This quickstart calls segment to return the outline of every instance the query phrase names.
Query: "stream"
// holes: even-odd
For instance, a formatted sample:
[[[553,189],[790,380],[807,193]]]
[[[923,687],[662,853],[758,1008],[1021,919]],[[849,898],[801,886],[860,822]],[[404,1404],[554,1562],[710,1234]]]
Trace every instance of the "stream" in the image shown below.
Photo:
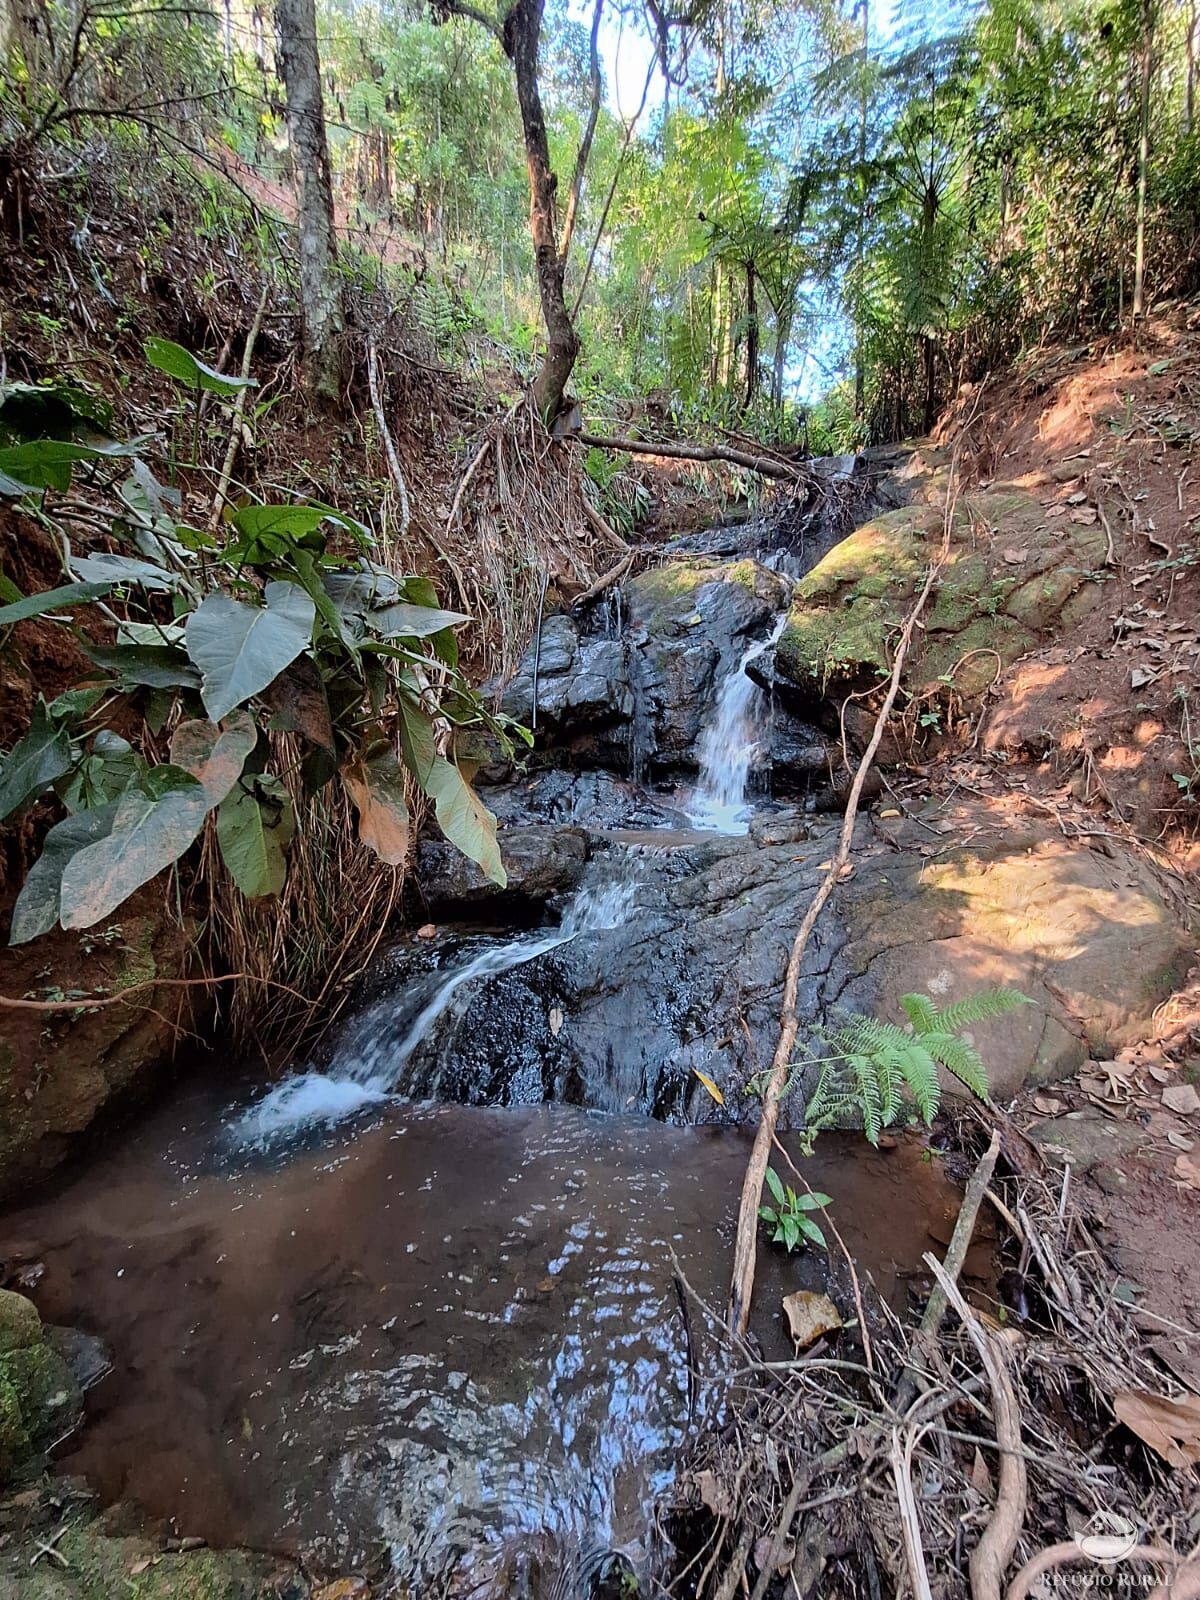
[[[44,1317],[100,1335],[113,1352],[113,1370],[90,1398],[87,1425],[63,1450],[63,1470],[86,1473],[106,1502],[131,1498],[190,1536],[299,1554],[321,1572],[389,1572],[416,1594],[529,1595],[586,1600],[614,1566],[644,1576],[654,1560],[654,1502],[670,1482],[683,1438],[717,1394],[723,1366],[699,1300],[720,1316],[727,1291],[735,1212],[750,1142],[745,1096],[731,1088],[719,1107],[695,1074],[731,1051],[769,1041],[785,942],[800,895],[794,861],[822,856],[833,827],[769,797],[777,708],[754,675],[785,623],[786,581],[764,568],[764,603],[703,591],[661,670],[637,595],[611,602],[593,630],[548,629],[530,692],[545,695],[551,740],[574,741],[572,762],[496,790],[503,844],[544,852],[526,875],[520,918],[454,882],[440,893],[452,910],[432,945],[404,938],[381,958],[356,1010],[340,1022],[326,1054],[278,1084],[215,1056],[55,1192],[4,1219],[4,1259],[45,1265],[37,1296]],[[898,1306],[932,1234],[944,1236],[958,1196],[937,1162],[908,1137],[878,1152],[853,1135],[826,1135],[804,1169],[811,1184],[834,1195],[836,1220],[857,1265]],[[767,1354],[789,1356],[780,1303],[792,1289],[842,1286],[843,1267],[819,1253],[762,1250],[752,1330]],[[676,685],[678,661],[709,684],[684,748],[660,708],[696,711]],[[578,707],[585,685],[600,734],[585,747],[553,697],[560,679]],[[637,693],[608,686],[641,650]]]

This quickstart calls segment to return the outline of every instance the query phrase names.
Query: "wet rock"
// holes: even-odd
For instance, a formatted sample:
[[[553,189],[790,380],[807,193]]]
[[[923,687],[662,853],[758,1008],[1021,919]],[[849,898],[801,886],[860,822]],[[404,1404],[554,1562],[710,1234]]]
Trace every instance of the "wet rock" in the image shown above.
[[[835,847],[836,823],[794,811],[759,815],[748,838],[675,833],[635,836],[594,833],[585,883],[604,871],[629,872],[634,880],[634,908],[620,926],[590,930],[505,972],[470,983],[410,1061],[408,1092],[483,1104],[561,1100],[611,1111],[635,1110],[670,1119],[727,1121],[753,1117],[757,1103],[745,1086],[770,1063],[777,1033],[782,977],[797,923]],[[806,1038],[849,1011],[902,1021],[900,996],[920,991],[945,1004],[995,984],[1016,987],[1034,1004],[976,1031],[996,1097],[1006,1100],[1026,1081],[1049,1082],[1069,1074],[1092,1052],[1105,1054],[1142,1035],[1156,1005],[1173,990],[1191,951],[1169,894],[1148,866],[1117,847],[1114,856],[1072,847],[1045,821],[1019,825],[978,805],[893,827],[894,848],[880,844],[868,819],[858,825],[854,875],[841,886],[818,924],[801,973],[800,1010]],[[427,997],[401,953],[391,992]],[[785,1116],[798,1118],[809,1083],[802,1074]],[[439,952],[446,973],[481,947]],[[697,1069],[718,1084],[726,1103],[718,1107],[696,1077]],[[933,828],[949,829],[939,855],[929,844]],[[394,1005],[394,1027],[404,1033],[412,1016]]]
[[[905,667],[904,686],[912,694],[943,688],[947,679],[965,701],[980,696],[1006,667],[1062,623],[1077,620],[1097,603],[1100,588],[1087,576],[1104,561],[1105,537],[1102,526],[1078,524],[1065,516],[1050,520],[1040,503],[1026,492],[996,486],[961,503],[955,514],[949,561],[930,601]],[[787,625],[775,652],[775,671],[815,703],[832,691],[875,685],[890,672],[890,645],[941,545],[943,529],[943,478],[935,472],[928,478],[922,500],[867,522],[835,547],[798,585]],[[985,540],[976,535],[981,521],[991,530]]]
[[[679,821],[674,812],[628,780],[600,770],[570,771],[551,767],[517,783],[488,788],[483,795],[489,807],[503,823],[517,825],[531,821],[578,826],[590,829],[649,828],[664,826]]]
[[[587,835],[581,828],[535,825],[500,828],[498,836],[508,881],[506,890],[501,890],[481,869],[442,838],[422,838],[417,847],[417,874],[421,892],[427,904],[438,908],[448,905],[472,906],[502,898],[542,902],[576,889],[588,859]]]
[[[525,725],[536,729],[541,746],[567,747],[580,762],[595,764],[622,764],[628,742],[627,730],[634,706],[626,648],[623,640],[583,635],[575,619],[562,613],[543,619],[539,638],[532,643],[500,698],[501,710]],[[484,685],[485,695],[498,686]]]
[[[777,707],[773,718],[769,746],[769,768],[772,793],[781,797],[807,793],[817,784],[828,780],[833,759],[828,741],[814,726],[796,720]]]
[[[726,565],[676,560],[639,575],[626,589],[629,638],[634,650],[638,711],[634,757],[636,767],[651,777],[694,769],[697,763],[696,744],[712,710],[716,686],[735,667],[751,641],[767,633],[790,597],[792,582],[749,559]]]
[[[74,1429],[82,1413],[82,1395],[64,1358],[52,1344],[31,1301],[8,1291],[0,1291],[0,1484],[39,1462],[42,1453]]]
[[[80,1147],[96,1120],[166,1077],[178,1041],[205,1016],[212,997],[203,989],[175,990],[170,1005],[111,1005],[89,1012],[60,1014],[6,1013],[0,1048],[0,1199],[11,1196],[50,1172]],[[48,972],[60,991],[116,993],[155,976],[183,977],[196,946],[196,925],[188,918],[177,921],[160,885],[140,892],[106,923],[78,934],[56,930],[27,946],[0,948],[0,987],[5,993],[42,995]]]

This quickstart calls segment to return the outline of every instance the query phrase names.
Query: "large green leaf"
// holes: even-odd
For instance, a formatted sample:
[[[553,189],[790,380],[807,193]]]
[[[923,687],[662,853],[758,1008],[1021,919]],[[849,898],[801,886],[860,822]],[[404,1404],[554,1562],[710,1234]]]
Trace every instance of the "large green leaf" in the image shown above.
[[[433,720],[413,697],[401,690],[398,699],[401,751],[405,764],[421,787],[425,788],[437,757],[436,735]]]
[[[182,650],[170,646],[131,644],[108,647],[88,647],[86,652],[94,663],[115,675],[123,685],[159,689],[200,687],[201,677]]]
[[[266,585],[264,607],[253,607],[221,593],[209,594],[188,620],[186,631],[187,652],[203,675],[202,696],[208,714],[216,721],[270,684],[309,645],[316,613],[312,599],[296,584],[279,581]]]
[[[411,834],[408,808],[405,800],[403,771],[393,750],[388,745],[382,745],[366,756],[358,755],[342,769],[342,781],[358,812],[359,818],[359,835],[362,842],[389,865],[402,866],[407,859]]]
[[[111,581],[75,582],[22,598],[0,608],[0,626],[6,626],[51,612],[90,602],[108,595],[114,585]]]
[[[89,556],[74,556],[70,563],[73,574],[79,578],[95,584],[137,586],[154,591],[163,592],[179,586],[180,576],[152,562],[108,552],[102,552]]]
[[[195,778],[175,767],[152,769],[143,785],[129,790],[118,800],[111,833],[73,855],[63,869],[60,899],[60,918],[64,928],[85,928],[104,919],[141,886],[183,854],[198,836],[209,808],[206,792]]]
[[[116,802],[82,811],[61,821],[47,834],[39,857],[30,870],[13,910],[10,937],[11,945],[22,944],[49,931],[59,921],[62,880],[66,865],[79,851],[107,837],[113,825],[118,809]]]
[[[258,735],[254,721],[245,710],[236,710],[227,717],[222,728],[207,720],[192,720],[180,724],[172,738],[170,752],[172,762],[194,776],[203,787],[210,808],[219,805],[231,791],[241,775],[247,759],[256,746]]]
[[[363,612],[364,620],[371,631],[384,638],[401,637],[425,638],[472,620],[470,615],[401,602]]]
[[[91,751],[73,770],[64,784],[58,785],[57,791],[64,805],[73,813],[96,808],[115,801],[146,769],[142,758],[125,739],[108,729],[101,729],[95,735]]]
[[[481,802],[455,763],[437,756],[424,783],[425,790],[435,802],[437,821],[445,837],[465,855],[479,864],[489,879],[502,888],[506,887],[507,879],[496,837],[496,818]]]
[[[201,361],[182,346],[173,341],[151,336],[144,341],[144,350],[147,360],[157,369],[194,389],[198,388],[226,397],[233,396],[240,390],[257,385],[255,380],[221,373]]]
[[[60,440],[42,439],[0,450],[0,493],[11,495],[25,493],[32,489],[53,488],[64,492],[70,485],[73,466],[76,462],[133,456],[143,441],[85,444]]]
[[[0,384],[0,438],[5,442],[49,437],[62,438],[78,432],[97,430],[107,433],[113,421],[113,408],[109,403],[82,388],[58,378],[34,384],[17,381]]]
[[[269,773],[244,777],[222,803],[217,813],[216,832],[222,858],[239,890],[250,899],[281,893],[286,875],[285,853],[294,833],[294,815],[289,797],[281,782]]]
[[[69,770],[73,761],[69,734],[51,718],[44,699],[39,698],[27,733],[0,761],[0,821],[10,815],[28,800],[35,798]]]

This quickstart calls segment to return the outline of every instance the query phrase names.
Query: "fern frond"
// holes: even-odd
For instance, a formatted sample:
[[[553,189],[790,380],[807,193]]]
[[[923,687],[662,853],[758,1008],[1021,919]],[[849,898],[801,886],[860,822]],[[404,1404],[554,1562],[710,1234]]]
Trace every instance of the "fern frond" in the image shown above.
[[[904,1053],[904,1079],[912,1095],[919,1114],[926,1125],[931,1124],[940,1103],[940,1087],[936,1061],[923,1038],[919,1043],[913,1042]]]
[[[998,987],[983,991],[956,1002],[943,1010],[935,1012],[934,1025],[937,1031],[949,1034],[958,1033],[961,1029],[1011,1013],[1033,1002],[1027,996],[1013,989]]]
[[[864,1055],[855,1055],[847,1057],[857,1090],[857,1102],[862,1114],[865,1134],[870,1143],[877,1145],[884,1126],[882,1098],[879,1079],[874,1058]]]
[[[988,1094],[988,1078],[981,1058],[976,1048],[964,1040],[947,1033],[938,1032],[925,1037],[922,1041],[925,1048],[933,1058],[944,1066],[980,1099],[986,1099]]]
[[[929,997],[921,994],[908,994],[900,997],[900,1004],[910,1021],[916,1034],[921,1035],[934,1031],[937,1026],[937,1011]]]

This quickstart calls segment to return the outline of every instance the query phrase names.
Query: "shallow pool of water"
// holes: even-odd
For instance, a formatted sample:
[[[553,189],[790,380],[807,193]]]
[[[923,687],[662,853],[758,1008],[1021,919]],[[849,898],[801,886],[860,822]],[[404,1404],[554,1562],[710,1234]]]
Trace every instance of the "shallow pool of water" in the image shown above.
[[[530,1549],[563,1595],[588,1592],[580,1578],[612,1549],[645,1563],[654,1495],[668,1482],[689,1416],[718,1367],[707,1353],[689,1386],[689,1339],[671,1253],[696,1292],[720,1308],[727,1289],[733,1222],[749,1141],[743,1131],[677,1127],[555,1106],[510,1110],[389,1103],[280,1157],[231,1153],[227,1131],[235,1113],[218,1109],[209,1090],[183,1091],[61,1191],[0,1224],[3,1259],[41,1259],[47,1268],[36,1294],[45,1317],[99,1334],[113,1347],[115,1370],[92,1396],[89,1421],[62,1465],[88,1474],[106,1500],[131,1496],[190,1535],[305,1554],[321,1567],[347,1572],[386,1562],[424,1594],[459,1582],[482,1593],[520,1593],[513,1560]],[[835,1195],[837,1221],[859,1264],[892,1298],[957,1206],[953,1187],[914,1142],[875,1153],[856,1140],[829,1137],[806,1168],[812,1184]],[[765,1249],[760,1265],[755,1329],[767,1350],[784,1353],[779,1301],[789,1289],[825,1285],[825,1260]],[[691,1309],[691,1347],[708,1352],[698,1308]]]

